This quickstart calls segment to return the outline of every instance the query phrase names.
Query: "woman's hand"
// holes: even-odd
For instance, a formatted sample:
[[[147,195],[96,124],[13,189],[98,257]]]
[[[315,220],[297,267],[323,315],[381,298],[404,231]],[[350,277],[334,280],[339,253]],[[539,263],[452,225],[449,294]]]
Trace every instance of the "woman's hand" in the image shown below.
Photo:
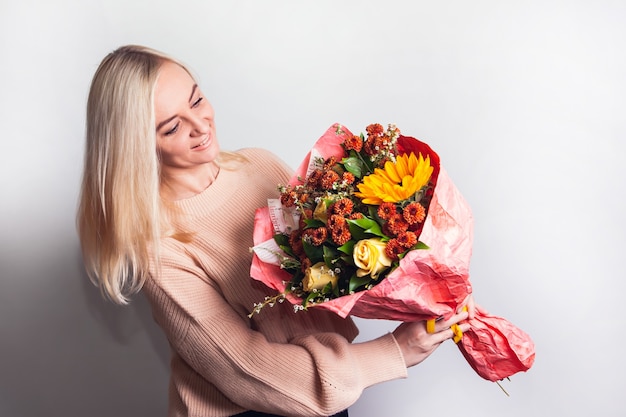
[[[474,317],[477,306],[476,305],[472,294],[469,294],[463,302],[461,308],[466,307],[468,312],[468,319],[473,319]]]
[[[435,322],[435,328],[433,333],[428,333],[426,326],[426,321],[412,322],[405,322],[398,326],[393,332],[395,338],[399,345],[405,360],[406,366],[411,367],[420,363],[433,353],[438,346],[443,342],[454,337],[454,332],[450,327],[455,324],[458,324],[462,332],[468,331],[470,327],[469,323],[463,321],[474,316],[475,305],[471,294],[464,302],[462,307],[452,316],[447,320],[439,320]]]

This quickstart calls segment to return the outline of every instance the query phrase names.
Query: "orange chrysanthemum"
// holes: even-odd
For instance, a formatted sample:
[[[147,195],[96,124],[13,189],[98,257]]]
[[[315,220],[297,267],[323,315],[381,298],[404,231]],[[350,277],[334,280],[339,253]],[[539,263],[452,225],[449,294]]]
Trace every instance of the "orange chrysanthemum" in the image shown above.
[[[346,220],[343,216],[335,214],[332,214],[328,219],[327,227],[330,229],[331,233],[335,233],[334,232],[339,230],[346,226]]]
[[[372,137],[368,137],[365,141],[363,145],[363,151],[368,155],[372,156],[377,154],[376,142],[376,138],[377,137],[373,136]]]
[[[297,256],[301,256],[304,255],[304,250],[302,240],[302,234],[300,230],[295,230],[290,234],[289,239],[289,244],[293,251]]]
[[[409,199],[424,186],[428,184],[433,168],[430,164],[430,157],[425,158],[420,154],[418,158],[413,153],[398,156],[395,163],[389,161],[384,165],[384,169],[377,168],[373,173],[363,178],[363,182],[357,185],[359,192],[355,192],[356,196],[362,199],[365,204],[379,205],[384,202],[389,202],[393,203]]]
[[[328,158],[324,161],[323,168],[325,170],[331,169],[337,162],[337,158],[334,156],[332,156]]]
[[[397,236],[403,232],[407,231],[409,227],[408,222],[399,214],[397,213],[388,219],[384,226],[386,232],[393,236]]]
[[[397,213],[396,207],[394,203],[384,202],[382,203],[381,203],[377,211],[378,216],[382,219],[384,220],[388,220],[389,219]]]
[[[295,202],[297,198],[297,194],[295,191],[291,190],[286,190],[285,192],[281,193],[280,198],[280,200],[283,206],[287,207],[291,207],[295,206]]]
[[[327,229],[324,227],[319,227],[317,228],[307,229],[303,231],[303,236],[308,239],[310,243],[314,246],[319,246],[323,244],[326,240],[328,233]]]
[[[397,239],[400,245],[407,249],[411,248],[412,247],[416,244],[417,244],[417,237],[414,232],[409,231],[405,231],[398,234]]]
[[[406,248],[405,248],[399,243],[397,239],[394,238],[389,240],[385,248],[385,253],[388,257],[394,261],[398,260],[399,259],[399,255],[406,251]]]
[[[324,172],[320,180],[320,183],[323,189],[327,190],[331,190],[333,189],[333,185],[340,179],[339,175],[335,172],[331,170]]]
[[[339,215],[344,216],[351,214],[354,206],[354,203],[350,199],[346,198],[342,198],[335,202],[332,206],[332,212]]]
[[[355,220],[362,219],[365,217],[362,213],[358,212],[354,212],[350,214],[348,218],[351,220]]]
[[[338,245],[342,245],[349,241],[352,236],[351,235],[346,219],[342,216],[337,214],[334,214],[329,217],[328,221],[327,226],[331,233],[331,240]]]
[[[315,188],[319,183],[324,171],[320,169],[316,169],[311,172],[306,182],[309,187]]]
[[[345,226],[338,229],[333,230],[331,237],[332,240],[338,245],[342,245],[346,243],[350,240],[352,236],[347,225],[343,225]]]
[[[354,175],[351,173],[347,171],[342,174],[342,181],[346,184],[350,185],[354,183],[356,179]]]
[[[375,124],[371,124],[366,127],[366,132],[371,135],[379,135],[383,133],[384,129],[382,125],[377,123],[373,123]]]
[[[412,202],[403,209],[403,216],[406,221],[410,224],[420,223],[424,221],[426,213],[425,208],[421,204],[416,202]]]
[[[357,152],[361,151],[363,145],[363,141],[361,137],[359,136],[353,135],[353,136],[346,138],[345,142],[344,143],[345,149],[348,151],[353,150]]]

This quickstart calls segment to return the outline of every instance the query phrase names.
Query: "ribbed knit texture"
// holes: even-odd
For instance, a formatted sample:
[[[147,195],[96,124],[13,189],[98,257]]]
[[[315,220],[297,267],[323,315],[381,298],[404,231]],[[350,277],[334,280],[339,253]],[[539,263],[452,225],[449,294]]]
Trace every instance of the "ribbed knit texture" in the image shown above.
[[[357,400],[365,388],[379,382],[406,377],[406,368],[399,348],[391,333],[365,343],[350,344],[358,333],[353,321],[314,309],[295,313],[288,302],[265,308],[251,319],[247,317],[255,304],[275,292],[249,277],[254,212],[277,195],[277,185],[286,183],[291,174],[290,169],[269,152],[257,148],[239,151],[249,161],[232,170],[222,168],[217,178],[209,188],[193,197],[176,203],[184,214],[182,224],[186,230],[195,232],[193,241],[185,244],[169,238],[162,241],[160,274],[156,267],[143,289],[152,306],[154,318],[164,331],[172,348],[169,417],[190,416],[195,417],[230,416],[250,409],[287,416],[328,416],[347,408]]]

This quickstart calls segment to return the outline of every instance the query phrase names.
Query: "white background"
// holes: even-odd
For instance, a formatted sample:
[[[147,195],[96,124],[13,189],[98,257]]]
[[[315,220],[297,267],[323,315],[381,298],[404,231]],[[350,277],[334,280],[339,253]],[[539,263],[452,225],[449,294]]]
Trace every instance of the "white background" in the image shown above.
[[[476,300],[493,313],[509,319],[534,337],[537,355],[534,367],[503,384],[511,396],[474,374],[452,342],[445,345],[423,364],[410,370],[410,378],[370,387],[350,410],[352,417],[440,415],[487,416],[625,416],[626,361],[620,341],[624,331],[625,192],[624,143],[626,132],[626,3],[622,1],[288,1],[130,0],[86,1],[0,1],[0,417],[63,416],[164,416],[168,373],[168,349],[142,298],[125,308],[102,301],[83,273],[75,227],[75,212],[82,162],[85,102],[91,76],[104,55],[121,44],[141,43],[175,55],[193,68],[217,112],[218,136],[225,149],[259,145],[273,150],[295,168],[315,140],[335,121],[358,133],[370,122],[396,123],[404,133],[426,141],[437,151],[452,178],[473,207],[476,223],[472,275]],[[362,341],[393,329],[391,323],[359,320]]]

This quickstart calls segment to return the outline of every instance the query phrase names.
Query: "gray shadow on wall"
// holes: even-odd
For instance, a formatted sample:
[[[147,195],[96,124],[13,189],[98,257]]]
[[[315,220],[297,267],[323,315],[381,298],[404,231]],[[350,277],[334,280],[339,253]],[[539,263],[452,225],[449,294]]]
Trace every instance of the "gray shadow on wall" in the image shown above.
[[[164,334],[153,319],[150,305],[143,293],[135,294],[128,305],[118,305],[104,298],[97,287],[91,282],[85,271],[80,249],[77,258],[81,273],[82,287],[88,310],[96,322],[100,324],[104,332],[110,335],[113,340],[122,345],[127,345],[131,343],[131,339],[138,333],[145,333],[149,339],[157,356],[165,368],[169,368],[170,356],[170,349]]]

